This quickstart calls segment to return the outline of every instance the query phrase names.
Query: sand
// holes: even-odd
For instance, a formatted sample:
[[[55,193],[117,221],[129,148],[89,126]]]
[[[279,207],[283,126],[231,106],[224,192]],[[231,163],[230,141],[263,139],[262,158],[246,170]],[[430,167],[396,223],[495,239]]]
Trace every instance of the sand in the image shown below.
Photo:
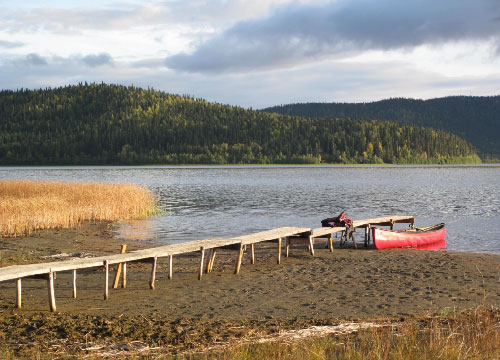
[[[268,333],[280,328],[298,328],[307,325],[329,325],[347,321],[445,314],[482,305],[500,307],[500,255],[438,251],[354,249],[337,247],[332,254],[318,242],[315,256],[310,256],[305,246],[292,247],[290,258],[283,258],[280,266],[276,262],[276,244],[256,245],[256,264],[251,265],[249,255],[245,254],[240,275],[234,275],[236,251],[218,251],[213,273],[204,275],[201,281],[197,279],[199,253],[174,257],[174,278],[167,279],[167,259],[160,259],[155,290],[149,288],[150,264],[128,264],[127,289],[110,290],[110,300],[104,301],[104,274],[101,268],[78,272],[78,299],[72,299],[71,273],[58,273],[55,288],[58,313],[50,314],[45,280],[23,280],[23,309],[15,309],[15,282],[0,283],[0,339],[11,346],[44,340],[64,340],[74,344],[86,337],[86,341],[142,341],[149,346],[157,345],[173,350],[207,344],[234,337],[246,336],[255,332]],[[119,252],[120,242],[115,238],[112,224],[99,223],[72,230],[47,231],[32,237],[0,240],[2,267],[16,261],[48,261],[44,257],[59,254],[92,253],[96,255]],[[148,243],[129,244],[130,249],[153,246]],[[26,256],[15,259],[15,248]]]

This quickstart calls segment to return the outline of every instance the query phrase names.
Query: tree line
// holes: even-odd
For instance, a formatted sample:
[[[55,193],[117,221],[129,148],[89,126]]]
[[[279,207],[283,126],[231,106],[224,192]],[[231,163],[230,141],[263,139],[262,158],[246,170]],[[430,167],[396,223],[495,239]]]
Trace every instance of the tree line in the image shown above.
[[[480,161],[473,147],[465,140],[448,132],[416,126],[385,121],[290,116],[213,103],[187,96],[174,95],[155,90],[115,85],[85,84],[51,89],[0,91],[0,165],[161,164],[263,164],[298,163],[308,164],[327,163],[474,163]]]
[[[427,100],[420,100],[401,98],[396,98],[368,103],[303,103],[275,106],[264,111],[297,116],[330,118],[341,117],[384,120],[429,127],[451,132],[465,139],[475,146],[480,156],[486,159],[493,158],[500,159],[500,96],[475,97],[471,96],[452,96]]]

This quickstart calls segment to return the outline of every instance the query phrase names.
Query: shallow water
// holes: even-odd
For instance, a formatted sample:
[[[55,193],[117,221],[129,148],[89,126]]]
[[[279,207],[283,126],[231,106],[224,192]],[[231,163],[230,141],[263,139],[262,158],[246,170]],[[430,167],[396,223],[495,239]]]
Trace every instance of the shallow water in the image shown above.
[[[156,194],[164,213],[152,219],[122,224],[120,236],[130,239],[147,240],[163,244],[212,237],[226,237],[283,226],[319,227],[322,219],[337,215],[344,209],[353,220],[388,215],[415,215],[417,227],[442,222],[447,224],[447,250],[500,253],[500,166],[484,165],[479,166],[223,166],[199,167],[0,167],[0,179],[62,180],[72,181],[132,182],[147,186]]]

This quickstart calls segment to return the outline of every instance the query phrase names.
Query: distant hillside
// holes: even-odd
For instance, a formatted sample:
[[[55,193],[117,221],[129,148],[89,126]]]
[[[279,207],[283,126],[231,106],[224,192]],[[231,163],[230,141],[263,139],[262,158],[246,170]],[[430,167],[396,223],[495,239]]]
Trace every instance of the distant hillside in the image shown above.
[[[341,119],[304,118],[249,110],[152,90],[104,84],[87,84],[53,89],[9,91],[0,91],[0,165],[81,164],[227,164],[250,163],[461,163],[480,161],[470,144],[458,136],[417,126],[404,125],[387,122]]]
[[[478,97],[455,96],[428,100],[419,100],[398,98],[369,103],[310,103],[283,105],[265,109],[265,111],[298,116],[336,118],[356,118],[394,121],[445,130],[464,138],[474,145],[482,156],[491,156],[500,157],[500,96]]]

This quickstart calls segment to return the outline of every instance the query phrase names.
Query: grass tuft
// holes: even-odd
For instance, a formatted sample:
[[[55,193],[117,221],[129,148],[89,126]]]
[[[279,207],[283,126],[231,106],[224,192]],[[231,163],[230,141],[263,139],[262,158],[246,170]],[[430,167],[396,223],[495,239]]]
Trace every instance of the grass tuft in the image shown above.
[[[0,185],[0,237],[11,237],[28,235],[37,230],[46,229],[74,227],[85,221],[111,221],[123,219],[132,219],[145,218],[157,213],[156,202],[153,194],[145,188],[132,184],[88,183],[44,181],[31,181],[1,180]]]

